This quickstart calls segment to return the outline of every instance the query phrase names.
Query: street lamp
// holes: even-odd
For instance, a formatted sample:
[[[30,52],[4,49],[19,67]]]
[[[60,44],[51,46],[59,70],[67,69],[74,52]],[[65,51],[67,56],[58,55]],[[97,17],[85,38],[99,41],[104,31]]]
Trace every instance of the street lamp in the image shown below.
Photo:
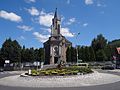
[[[77,59],[77,65],[78,63],[78,49],[77,40],[80,33],[80,32],[76,34],[76,47]]]

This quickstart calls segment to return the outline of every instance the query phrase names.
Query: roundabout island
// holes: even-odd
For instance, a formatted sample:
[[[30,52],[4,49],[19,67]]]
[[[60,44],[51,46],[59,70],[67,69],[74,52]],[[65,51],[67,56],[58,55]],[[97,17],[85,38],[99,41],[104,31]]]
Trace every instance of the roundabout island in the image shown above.
[[[6,86],[17,87],[23,87],[38,88],[50,88],[57,87],[55,88],[66,87],[83,87],[90,86],[101,85],[113,83],[118,82],[120,81],[120,76],[106,73],[100,73],[94,70],[92,71],[94,72],[86,74],[72,75],[48,75],[34,76],[30,75],[32,76],[27,75],[29,76],[21,77],[20,75],[16,75],[5,77],[0,79],[0,85]]]

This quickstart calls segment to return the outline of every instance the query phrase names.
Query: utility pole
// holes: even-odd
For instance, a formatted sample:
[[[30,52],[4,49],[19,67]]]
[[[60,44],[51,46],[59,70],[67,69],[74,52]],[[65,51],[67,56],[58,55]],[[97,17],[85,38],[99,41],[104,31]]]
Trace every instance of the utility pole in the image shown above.
[[[78,63],[78,44],[77,46],[78,41],[77,38],[78,40],[78,35],[81,33],[77,33],[76,36],[76,47],[77,59],[77,65]]]

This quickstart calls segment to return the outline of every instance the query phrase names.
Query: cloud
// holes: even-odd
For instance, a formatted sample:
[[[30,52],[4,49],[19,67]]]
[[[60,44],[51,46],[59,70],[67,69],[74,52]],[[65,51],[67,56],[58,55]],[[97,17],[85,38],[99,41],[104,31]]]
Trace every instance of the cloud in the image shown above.
[[[38,16],[39,15],[39,11],[34,7],[29,8],[31,9],[27,9],[29,13],[33,16]]]
[[[43,43],[44,42],[48,40],[50,36],[50,34],[46,35],[41,34],[38,32],[34,32],[33,34],[38,41]],[[66,37],[74,37],[74,34],[69,31],[69,28],[61,28],[61,34]],[[48,30],[49,33],[51,33],[51,30],[47,28],[44,28],[44,30]]]
[[[70,4],[70,0],[67,0],[67,4]]]
[[[38,41],[43,43],[43,42],[47,41],[50,36],[51,35],[45,35],[41,34],[38,32],[33,32],[33,34]]]
[[[52,14],[54,13],[47,13],[43,11],[40,12],[39,21],[40,25],[47,26],[45,27],[50,27],[52,23],[52,19],[54,15]]]
[[[61,28],[60,32],[63,36],[68,37],[74,37],[74,34],[70,32],[69,28]],[[43,30],[47,30],[50,34],[51,33],[51,29],[47,28],[43,28]]]
[[[85,0],[85,4],[88,5],[90,5],[94,3],[93,0]]]
[[[24,36],[20,36],[21,41],[22,40],[25,40],[25,37]]]
[[[88,25],[88,23],[84,23],[83,26],[83,27],[87,27]]]
[[[17,26],[17,28],[18,28],[25,31],[31,31],[33,28],[29,26],[23,25],[21,26]]]
[[[102,2],[97,2],[97,5],[95,6],[100,7],[106,7],[106,5]]]
[[[25,2],[30,3],[35,3],[37,1],[35,0],[25,0]]]
[[[63,36],[68,37],[74,37],[74,34],[70,32],[69,28],[61,28],[61,31],[60,31]]]
[[[46,31],[50,33],[51,33],[51,29],[49,28],[39,28],[42,30],[46,32]]]
[[[16,14],[12,12],[10,12],[10,13],[3,10],[1,10],[0,13],[0,17],[5,19],[8,20],[15,22],[21,22],[22,20],[22,18]]]
[[[74,18],[70,18],[66,24],[69,25],[70,25],[76,21],[76,19]]]

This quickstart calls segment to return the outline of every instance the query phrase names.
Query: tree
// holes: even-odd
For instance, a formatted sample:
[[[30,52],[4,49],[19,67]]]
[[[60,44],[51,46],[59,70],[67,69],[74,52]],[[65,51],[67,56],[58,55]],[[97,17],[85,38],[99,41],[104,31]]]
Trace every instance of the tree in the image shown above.
[[[85,48],[83,45],[82,47],[78,47],[78,59],[81,59],[84,63],[86,59]]]
[[[107,40],[104,38],[102,34],[98,35],[97,34],[97,38],[95,38],[92,40],[92,44],[91,45],[94,50],[94,51],[98,51],[100,49],[104,49],[105,48],[107,44]]]
[[[4,65],[4,60],[2,59],[1,48],[0,49],[0,67],[3,67]]]
[[[106,56],[110,56],[109,55],[107,51],[106,52],[104,51],[109,49],[107,47],[108,43],[107,45],[107,39],[105,39],[105,36],[104,38],[102,34],[98,35],[97,34],[97,38],[94,38],[92,41],[91,47],[93,48],[95,53],[96,59],[98,61],[104,60],[102,59],[108,60],[108,57]],[[101,56],[100,57],[100,55],[101,55]]]
[[[111,60],[112,55],[112,51],[110,47],[110,45],[106,45],[106,48],[105,46],[104,51],[106,55],[108,61]]]
[[[24,44],[21,50],[21,60],[22,64],[24,61],[25,63],[26,57],[25,55],[26,51]]]
[[[69,62],[76,63],[77,61],[77,53],[76,48],[72,47],[68,47],[67,51],[66,52],[66,56],[67,62]]]
[[[20,63],[21,61],[21,47],[17,41],[15,40],[13,41],[12,42],[13,51],[12,58],[13,60],[11,61],[16,62]]]
[[[77,55],[76,48],[72,47],[71,48],[71,62],[77,62]]]
[[[45,62],[44,61],[44,48],[39,48],[38,53],[39,61]]]
[[[26,48],[24,52],[23,56],[26,56],[23,58],[24,60],[25,61],[21,60],[24,62],[34,62],[35,61],[34,52],[34,48],[29,48],[31,49],[27,48]]]
[[[96,53],[97,61],[103,61],[107,60],[107,57],[104,51],[105,50],[100,49],[102,50],[98,50]]]
[[[95,53],[92,47],[89,47],[90,59],[90,61],[96,61]]]
[[[68,47],[66,53],[66,61],[68,62],[72,62],[72,61],[71,58],[72,60],[71,55],[71,47]]]
[[[13,64],[18,63],[20,63],[21,57],[21,47],[17,41],[16,40],[12,41],[10,37],[9,39],[5,39],[7,40],[3,43],[1,50],[1,59],[4,63],[6,59],[7,60],[10,60],[10,63],[15,63]]]
[[[85,56],[85,61],[88,62],[90,61],[90,51],[88,46],[87,46],[84,48],[85,52],[84,50],[85,54],[84,52]]]
[[[12,60],[11,56],[12,56],[13,49],[12,45],[12,41],[10,37],[9,39],[5,39],[7,40],[3,43],[1,50],[2,61],[3,60]]]

